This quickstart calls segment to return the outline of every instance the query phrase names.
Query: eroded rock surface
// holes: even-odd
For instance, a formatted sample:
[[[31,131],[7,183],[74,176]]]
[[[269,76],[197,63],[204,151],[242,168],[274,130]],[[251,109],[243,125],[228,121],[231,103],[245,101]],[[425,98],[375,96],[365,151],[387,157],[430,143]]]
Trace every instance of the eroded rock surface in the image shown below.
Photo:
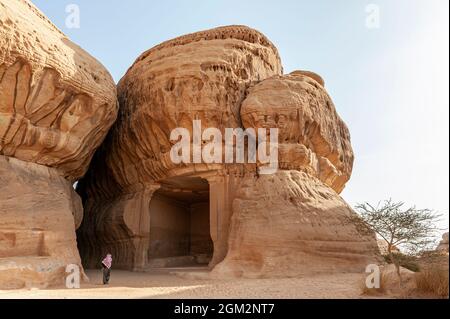
[[[164,255],[172,258],[187,259],[183,254],[192,254],[191,238],[207,239],[189,226],[185,229],[180,228],[188,215],[186,225],[209,224],[209,234],[214,246],[210,265],[213,277],[238,276],[254,277],[293,276],[322,272],[345,271],[363,271],[368,263],[376,262],[379,255],[375,236],[363,234],[352,223],[355,214],[339,195],[351,175],[353,160],[349,131],[338,115],[319,75],[306,71],[297,71],[282,76],[282,65],[275,46],[261,33],[245,26],[228,26],[191,34],[165,42],[142,54],[130,68],[118,85],[120,109],[118,119],[100,150],[96,154],[90,169],[78,188],[84,202],[85,217],[78,233],[80,251],[85,266],[98,266],[99,256],[111,251],[119,268],[141,269],[166,262],[152,255],[170,246]],[[175,142],[170,140],[171,131],[178,127],[187,129],[192,135],[193,120],[202,120],[202,128],[215,127],[223,132],[225,128],[279,128],[279,171],[271,175],[259,175],[260,163],[239,164],[173,163],[168,155]],[[209,204],[209,215],[204,218],[202,210],[194,212],[194,208],[202,206],[205,202]],[[188,245],[188,250],[173,248],[174,237],[180,237],[179,247]],[[154,234],[171,234],[171,244]],[[208,257],[211,252],[203,248],[200,255]],[[166,197],[164,204],[153,202]]]
[[[54,284],[64,284],[66,265],[73,264],[82,267],[76,244],[75,226],[80,223],[83,216],[81,200],[74,190],[71,183],[61,176],[56,169],[0,155],[0,289],[8,288],[43,287]]]
[[[281,170],[275,174],[244,178],[236,192],[233,202],[233,214],[231,218],[228,253],[223,262],[216,266],[212,274],[217,278],[225,275],[262,278],[267,277],[292,277],[318,273],[364,271],[364,266],[377,259],[377,246],[373,236],[363,235],[353,223],[354,212],[335,191],[307,173],[294,170]]]
[[[82,217],[81,199],[73,190],[72,183],[84,175],[96,148],[100,145],[117,116],[117,101],[115,85],[109,73],[100,63],[72,42],[47,19],[31,2],[23,0],[0,0],[0,227],[0,286],[42,286],[62,282],[66,265],[70,263],[81,265],[76,245],[75,228],[80,225]]]
[[[94,151],[100,144],[116,117],[117,107],[114,83],[109,73],[92,57],[72,42],[63,34],[36,8],[30,2],[23,0],[0,0],[0,154],[59,169],[67,179],[74,181],[84,175]]]
[[[249,94],[243,102],[241,110],[242,121],[245,128],[252,128],[259,127],[279,129],[279,168],[289,170],[301,170],[320,179],[324,183],[339,193],[342,191],[351,174],[354,159],[350,141],[350,135],[347,127],[336,112],[333,102],[323,87],[323,79],[311,72],[297,71],[288,75],[272,77],[262,81],[250,89]]]
[[[192,136],[193,120],[201,120],[203,128],[214,127],[219,129],[241,127],[240,106],[250,85],[268,77],[282,73],[281,62],[277,50],[265,36],[255,30],[241,26],[230,26],[191,34],[165,42],[145,52],[138,58],[118,84],[118,96],[121,107],[118,120],[113,130],[112,139],[107,161],[119,183],[127,186],[139,183],[143,184],[182,173],[183,165],[176,165],[170,160],[169,153],[174,142],[170,141],[170,134],[172,130],[179,127],[188,129]]]
[[[183,36],[163,43],[142,54],[118,83],[118,94],[120,106],[119,116],[104,146],[94,160],[93,168],[80,185],[81,192],[86,194],[86,220],[79,232],[81,252],[87,265],[98,264],[98,254],[111,250],[117,263],[127,268],[145,267],[149,237],[148,225],[149,221],[148,207],[153,194],[159,187],[158,182],[169,177],[224,169],[222,164],[174,164],[170,158],[170,150],[175,142],[169,140],[171,131],[178,127],[186,128],[192,133],[193,120],[202,120],[202,128],[215,127],[222,129],[229,127],[240,127],[240,106],[250,85],[270,76],[281,74],[282,68],[277,49],[266,37],[257,31],[243,26],[231,26],[218,28]],[[89,243],[90,236],[96,236],[98,243]],[[103,227],[110,230],[110,235],[103,234]],[[142,226],[137,225],[133,220],[142,220]],[[141,212],[135,207],[143,207]],[[125,218],[128,214],[135,217]]]

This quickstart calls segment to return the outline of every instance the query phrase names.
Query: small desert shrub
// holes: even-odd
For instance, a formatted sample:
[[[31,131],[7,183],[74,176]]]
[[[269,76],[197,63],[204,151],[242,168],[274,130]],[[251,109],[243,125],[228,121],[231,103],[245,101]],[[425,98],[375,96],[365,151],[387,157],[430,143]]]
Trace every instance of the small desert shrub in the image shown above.
[[[419,272],[415,274],[415,279],[417,287],[418,292],[426,294],[437,297],[449,297],[449,275],[448,270],[444,267],[440,267],[436,265],[430,265],[432,266],[426,267]]]
[[[404,254],[400,253],[393,253],[395,258],[401,267],[405,268],[414,272],[418,272],[420,269],[420,267],[417,261],[417,257]],[[383,256],[387,263],[391,264],[392,262],[388,254]]]

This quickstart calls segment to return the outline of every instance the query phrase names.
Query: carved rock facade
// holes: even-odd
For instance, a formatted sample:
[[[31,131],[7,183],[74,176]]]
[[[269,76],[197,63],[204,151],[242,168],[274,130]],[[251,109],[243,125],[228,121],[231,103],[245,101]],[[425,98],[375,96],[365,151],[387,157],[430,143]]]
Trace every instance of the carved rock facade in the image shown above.
[[[364,235],[351,222],[355,213],[339,196],[351,174],[353,158],[348,129],[338,115],[320,77],[312,72],[298,71],[284,76],[277,48],[262,34],[245,26],[229,26],[191,34],[162,43],[141,55],[118,84],[119,115],[105,142],[96,154],[87,175],[79,184],[78,191],[82,196],[85,212],[82,225],[77,232],[80,252],[84,264],[89,267],[98,266],[101,256],[109,252],[115,256],[115,265],[121,268],[139,270],[156,265],[168,264],[178,258],[210,265],[213,277],[229,275],[251,277],[290,276],[327,271],[364,271],[366,264],[377,261],[378,251],[375,236]],[[223,137],[225,128],[279,128],[279,168],[275,175],[258,175],[261,163],[250,164],[194,163],[174,164],[170,158],[170,151],[175,142],[169,139],[174,128],[186,128],[192,134],[193,120],[201,120],[203,129],[210,127],[220,128]]]

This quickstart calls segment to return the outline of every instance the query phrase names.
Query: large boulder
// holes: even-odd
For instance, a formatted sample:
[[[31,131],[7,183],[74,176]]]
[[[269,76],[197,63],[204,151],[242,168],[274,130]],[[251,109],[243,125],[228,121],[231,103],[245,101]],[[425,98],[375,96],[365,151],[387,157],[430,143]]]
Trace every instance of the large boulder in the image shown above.
[[[47,19],[31,2],[23,0],[0,0],[0,172],[0,260],[0,285],[5,276],[1,275],[3,271],[13,272],[17,269],[27,269],[26,283],[20,282],[15,284],[40,285],[55,281],[41,274],[44,269],[60,280],[64,274],[63,267],[69,263],[80,264],[75,237],[75,227],[80,225],[82,215],[81,200],[71,187],[73,183],[85,174],[95,150],[102,142],[117,115],[117,102],[115,85],[109,73],[98,61],[72,42]]]
[[[368,235],[353,223],[357,215],[339,196],[351,174],[353,161],[349,130],[338,115],[320,76],[312,72],[298,71],[282,76],[282,66],[275,46],[258,31],[242,26],[228,26],[187,35],[160,44],[141,55],[117,85],[120,108],[118,119],[105,142],[96,154],[89,171],[77,188],[84,200],[85,217],[78,233],[80,252],[85,266],[96,266],[101,254],[112,251],[117,266],[127,269],[142,269],[148,267],[161,251],[161,247],[174,247],[174,236],[180,236],[177,250],[191,255],[194,249],[185,249],[196,237],[188,232],[200,232],[191,226],[205,225],[213,243],[213,255],[209,264],[216,276],[244,276],[251,277],[290,276],[331,271],[364,271],[367,264],[378,261],[378,250],[374,234]],[[263,163],[174,163],[169,156],[174,142],[169,137],[175,128],[186,128],[192,135],[193,120],[201,120],[203,129],[212,127],[224,132],[225,128],[279,128],[279,170],[271,175],[261,175]],[[209,202],[209,219],[199,221],[193,217],[192,203],[200,199]],[[190,229],[180,229],[188,214]],[[188,207],[186,214],[177,213],[183,205]],[[177,257],[172,252],[167,249],[164,257]],[[166,197],[166,202],[157,202],[158,197]]]

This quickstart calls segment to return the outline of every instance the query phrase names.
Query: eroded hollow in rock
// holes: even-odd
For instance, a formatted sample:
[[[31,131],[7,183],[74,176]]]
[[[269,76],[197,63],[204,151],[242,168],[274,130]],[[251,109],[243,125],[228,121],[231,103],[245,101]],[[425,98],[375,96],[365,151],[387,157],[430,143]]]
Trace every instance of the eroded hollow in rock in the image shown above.
[[[150,218],[150,242],[148,252],[148,266],[153,267],[170,267],[206,265],[210,262],[213,254],[213,244],[210,233],[210,219],[209,186],[208,181],[199,177],[174,177],[165,180],[161,183],[161,187],[153,196],[149,206]]]

